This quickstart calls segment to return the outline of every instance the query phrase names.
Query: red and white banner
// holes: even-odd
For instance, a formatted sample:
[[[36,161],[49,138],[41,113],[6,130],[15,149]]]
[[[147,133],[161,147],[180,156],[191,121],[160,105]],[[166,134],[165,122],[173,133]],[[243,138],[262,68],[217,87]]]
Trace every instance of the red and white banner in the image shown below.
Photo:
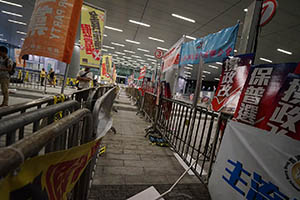
[[[173,68],[173,67],[177,67],[179,65],[179,61],[180,55],[181,47],[184,41],[184,38],[182,38],[176,42],[163,57],[162,59],[164,64],[163,65],[162,72],[165,72]]]
[[[140,70],[140,74],[138,78],[138,80],[139,80],[143,79],[146,75],[146,66],[142,67]]]
[[[223,64],[222,73],[217,90],[211,104],[214,111],[218,112],[222,110],[229,112],[234,112],[238,104],[241,92],[247,79],[251,64],[253,60],[254,54],[247,54],[245,55],[241,55],[231,58],[226,59]]]

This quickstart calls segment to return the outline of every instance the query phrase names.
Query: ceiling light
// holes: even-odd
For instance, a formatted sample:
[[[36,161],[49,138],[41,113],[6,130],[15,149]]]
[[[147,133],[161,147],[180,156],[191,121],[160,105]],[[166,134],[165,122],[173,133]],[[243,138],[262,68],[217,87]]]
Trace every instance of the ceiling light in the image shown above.
[[[248,12],[248,9],[246,8],[245,7],[244,12]]]
[[[2,41],[6,42],[8,40],[0,38],[0,41]]]
[[[133,59],[131,57],[123,56],[123,58],[129,59]]]
[[[148,37],[148,39],[160,42],[164,42],[166,41],[156,38],[152,37]]]
[[[107,37],[107,34],[103,34],[104,37]]]
[[[106,52],[109,50],[103,49],[100,50]]]
[[[180,18],[180,19],[194,23],[195,23],[195,20],[182,16],[181,16],[177,14],[172,14],[173,17]]]
[[[192,73],[188,71],[184,71],[185,74],[190,74]]]
[[[185,37],[192,40],[196,40],[196,38],[191,36],[186,35]]]
[[[193,65],[191,64],[187,64],[187,66],[193,67]]]
[[[193,70],[193,68],[189,67],[183,67],[188,70]]]
[[[215,78],[213,79],[219,81],[221,79],[217,78]]]
[[[129,20],[129,22],[143,26],[147,27],[151,27],[149,26],[151,25],[147,24],[133,20]]]
[[[150,51],[145,49],[137,48],[137,50],[145,52],[150,52]]]
[[[292,52],[291,52],[281,49],[278,48],[277,51],[290,55],[292,55]]]
[[[124,50],[124,52],[135,54],[135,52],[133,51],[128,50]]]
[[[131,55],[131,57],[138,58],[142,58],[139,56],[135,55]]]
[[[4,3],[10,5],[18,7],[24,7],[22,5],[10,2],[2,0],[0,0],[0,3]]]
[[[19,31],[16,31],[18,34],[27,35],[27,33]]]
[[[147,60],[152,61],[157,61],[155,59],[147,58]]]
[[[123,32],[123,30],[116,28],[108,26],[105,26],[106,29],[115,30],[113,31]]]
[[[156,62],[152,62],[152,64],[156,65],[157,63]]]
[[[145,57],[156,58],[154,56],[146,54],[144,54]]]
[[[23,17],[24,16],[16,13],[15,13],[2,10],[1,12],[5,14],[6,14],[19,17]]]
[[[121,55],[127,55],[124,53],[116,51],[115,53]],[[120,57],[120,59],[121,59],[121,58]]]
[[[144,62],[145,62],[145,60],[137,59],[137,61]]]
[[[234,51],[235,53],[238,52],[236,49]]]
[[[262,58],[258,58],[261,60],[267,62],[272,63],[272,61],[268,59],[264,58],[260,57]]]
[[[140,44],[140,42],[135,41],[126,39],[125,41],[131,43],[136,44]]]
[[[23,25],[28,25],[26,23],[22,22],[9,19],[8,20],[9,22]]]
[[[111,44],[118,46],[124,47],[126,45],[118,43],[114,42],[111,42]]]
[[[202,73],[211,74],[211,72],[207,71],[202,71],[204,72]]]
[[[23,41],[26,39],[22,38],[20,39]]]
[[[114,47],[103,45],[103,47],[110,49],[116,49]]]
[[[221,62],[216,62],[216,64],[223,65],[223,63]]]
[[[208,67],[216,69],[218,69],[218,67],[216,67],[218,66],[208,65]]]
[[[168,49],[160,47],[158,47],[156,48],[164,51],[168,51]]]

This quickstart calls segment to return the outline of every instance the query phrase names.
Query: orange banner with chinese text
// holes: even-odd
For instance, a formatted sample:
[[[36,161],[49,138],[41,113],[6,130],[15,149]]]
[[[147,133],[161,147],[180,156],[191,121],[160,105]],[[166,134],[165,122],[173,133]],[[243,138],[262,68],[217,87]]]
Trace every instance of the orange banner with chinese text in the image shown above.
[[[47,0],[49,1],[41,0],[36,0],[35,6],[32,15],[27,32],[27,36],[22,47],[21,53],[21,57],[27,54],[42,56],[52,58],[66,63],[70,63],[72,55],[76,34],[78,24],[80,17],[80,13],[83,1],[84,0]]]

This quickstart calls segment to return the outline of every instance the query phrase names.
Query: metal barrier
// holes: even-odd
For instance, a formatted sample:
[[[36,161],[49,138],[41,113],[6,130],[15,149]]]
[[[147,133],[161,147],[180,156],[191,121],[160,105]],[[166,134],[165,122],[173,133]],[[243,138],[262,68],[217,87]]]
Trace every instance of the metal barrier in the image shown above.
[[[145,114],[147,119],[152,122],[156,121],[155,120],[155,116],[156,110],[157,108],[155,103],[156,101],[156,95],[150,94],[152,93],[145,92],[143,99],[143,101],[141,103],[142,108],[141,109]]]

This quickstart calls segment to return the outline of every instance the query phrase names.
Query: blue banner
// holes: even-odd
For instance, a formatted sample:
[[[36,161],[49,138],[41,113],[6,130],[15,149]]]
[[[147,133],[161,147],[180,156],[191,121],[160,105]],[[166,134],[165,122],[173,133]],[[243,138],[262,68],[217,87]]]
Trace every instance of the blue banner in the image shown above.
[[[198,64],[200,60],[200,54],[205,62],[203,63],[208,63],[213,62],[222,61],[225,57],[233,55],[239,27],[239,24],[222,30],[216,33],[211,34],[206,36],[202,38],[199,38],[193,41],[189,42],[183,44],[181,49],[180,65],[181,66],[188,64]]]

